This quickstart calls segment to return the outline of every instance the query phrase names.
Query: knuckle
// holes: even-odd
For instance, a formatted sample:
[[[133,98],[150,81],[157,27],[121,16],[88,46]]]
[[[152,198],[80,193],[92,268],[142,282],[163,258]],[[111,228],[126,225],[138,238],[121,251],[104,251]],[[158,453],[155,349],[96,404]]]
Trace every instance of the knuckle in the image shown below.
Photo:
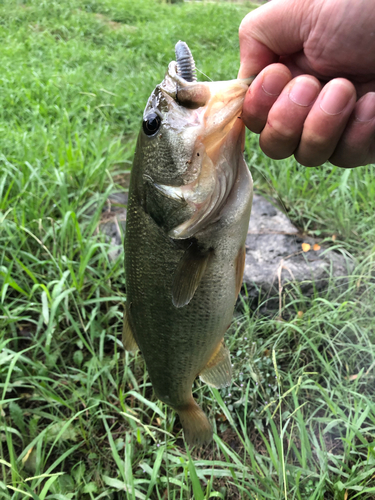
[[[357,154],[353,151],[349,151],[346,149],[338,148],[329,159],[330,163],[341,168],[353,168],[366,165],[370,163],[370,159],[365,155]]]
[[[365,163],[358,162],[345,160],[343,158],[335,159],[335,157],[334,156],[329,159],[330,163],[334,165],[335,166],[342,168],[354,168],[358,166],[362,166],[367,164]]]
[[[325,151],[326,149],[331,150],[330,145],[332,142],[332,138],[328,137],[317,132],[312,132],[305,138],[304,139],[305,144],[309,147],[309,149],[321,152]]]
[[[272,159],[277,160],[285,159],[285,158],[289,157],[292,153],[293,152],[288,152],[280,151],[274,143],[270,143],[266,142],[264,144],[261,140],[260,142],[260,146],[265,155]]]
[[[288,141],[300,137],[302,131],[299,132],[295,127],[289,125],[282,120],[274,118],[269,117],[267,121],[267,126],[272,136],[281,141]]]
[[[243,19],[239,27],[239,36],[240,42],[245,39],[248,38],[252,30],[252,13],[248,13]]]
[[[311,168],[320,166],[323,163],[328,160],[328,158],[324,159],[307,157],[306,155],[301,155],[300,153],[296,152],[294,156],[295,156],[296,161],[302,165],[303,166]]]

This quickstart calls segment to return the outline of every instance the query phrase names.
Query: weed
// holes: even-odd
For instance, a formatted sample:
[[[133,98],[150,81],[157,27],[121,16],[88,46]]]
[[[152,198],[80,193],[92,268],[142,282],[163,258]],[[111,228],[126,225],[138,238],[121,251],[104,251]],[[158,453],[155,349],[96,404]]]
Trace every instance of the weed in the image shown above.
[[[141,355],[124,354],[120,340],[125,289],[122,257],[109,259],[110,245],[98,229],[108,195],[125,189],[141,115],[150,92],[162,78],[178,39],[187,40],[200,70],[214,80],[235,78],[239,63],[237,29],[248,8],[248,3],[169,2],[117,0],[5,1],[1,4],[0,192],[0,499],[93,499],[106,498],[157,499],[216,498],[326,500],[372,499],[375,494],[374,311],[374,234],[375,183],[374,165],[345,171],[329,165],[305,170],[292,159],[274,163],[260,152],[256,137],[249,134],[245,153],[258,191],[279,198],[292,220],[304,230],[353,255],[358,263],[345,280],[330,280],[328,290],[307,300],[296,286],[283,290],[281,318],[266,318],[244,305],[226,336],[234,364],[233,386],[218,392],[196,381],[193,393],[215,425],[214,442],[202,449],[186,450],[177,416],[155,399]]]

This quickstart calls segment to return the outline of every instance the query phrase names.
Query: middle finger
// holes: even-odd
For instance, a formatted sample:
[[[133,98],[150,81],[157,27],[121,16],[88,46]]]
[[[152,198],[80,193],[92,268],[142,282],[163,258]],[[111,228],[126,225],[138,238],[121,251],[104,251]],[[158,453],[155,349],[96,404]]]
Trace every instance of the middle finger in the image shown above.
[[[293,154],[299,143],[302,133],[305,120],[309,112],[321,89],[321,85],[315,77],[308,75],[303,75],[295,78],[288,83],[269,112],[267,122],[260,136],[260,145],[265,154],[274,159],[280,159],[285,158]]]

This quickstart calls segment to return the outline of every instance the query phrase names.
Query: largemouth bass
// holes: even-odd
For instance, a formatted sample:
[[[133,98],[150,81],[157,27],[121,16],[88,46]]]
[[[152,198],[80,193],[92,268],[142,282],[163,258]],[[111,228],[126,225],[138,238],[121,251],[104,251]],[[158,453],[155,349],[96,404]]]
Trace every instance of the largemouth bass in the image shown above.
[[[125,349],[132,351],[139,347],[144,357],[156,396],[179,414],[187,443],[191,445],[209,442],[212,437],[212,428],[206,416],[192,396],[192,385],[198,374],[205,383],[218,388],[231,384],[231,365],[229,352],[223,343],[224,334],[231,322],[235,303],[241,287],[245,260],[245,245],[252,200],[252,178],[243,157],[244,125],[241,119],[242,104],[251,79],[220,82],[196,82],[195,65],[190,50],[183,41],[176,44],[176,60],[170,63],[165,78],[153,91],[146,106],[136,148],[130,183],[125,242],[125,262],[127,297],[124,319],[123,341]]]

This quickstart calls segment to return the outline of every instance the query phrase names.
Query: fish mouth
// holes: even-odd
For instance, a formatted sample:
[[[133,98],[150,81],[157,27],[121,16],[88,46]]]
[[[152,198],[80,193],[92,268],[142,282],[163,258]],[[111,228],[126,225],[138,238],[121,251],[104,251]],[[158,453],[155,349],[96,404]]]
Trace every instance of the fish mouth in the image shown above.
[[[175,239],[187,239],[220,218],[220,212],[228,197],[236,180],[239,165],[242,160],[245,128],[241,118],[243,100],[253,78],[214,82],[197,82],[195,76],[195,63],[190,51],[186,44],[180,41],[176,46],[176,61],[170,62],[166,76],[159,89],[169,98],[171,112],[178,110],[184,124],[175,131],[186,136],[188,141],[194,133],[194,138],[190,162],[191,168],[195,168],[196,176],[192,179],[189,175],[189,182],[178,186],[155,185],[164,195],[177,200],[186,202],[192,209],[192,216],[186,221],[171,230],[168,234]]]
[[[177,103],[186,108],[191,109],[196,109],[206,105],[212,96],[224,87],[233,87],[238,86],[237,91],[242,94],[241,90],[245,92],[256,76],[244,79],[237,79],[228,81],[208,82],[198,82],[196,75],[196,68],[194,59],[188,45],[184,42],[180,41],[175,45],[176,61],[170,62],[166,76],[164,80],[161,84],[162,91],[174,99]],[[230,100],[236,97],[232,94],[227,94],[227,99]]]

